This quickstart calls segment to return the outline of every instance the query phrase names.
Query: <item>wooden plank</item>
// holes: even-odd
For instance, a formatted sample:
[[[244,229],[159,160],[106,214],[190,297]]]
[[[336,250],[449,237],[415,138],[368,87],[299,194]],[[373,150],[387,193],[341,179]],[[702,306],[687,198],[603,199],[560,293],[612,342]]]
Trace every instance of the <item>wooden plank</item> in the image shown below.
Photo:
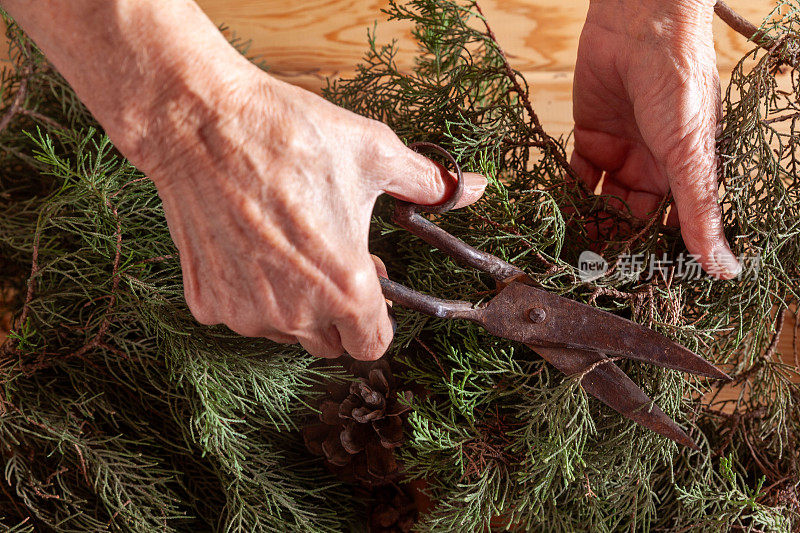
[[[326,78],[349,77],[366,50],[367,29],[377,22],[378,43],[386,43],[396,38],[400,51],[397,60],[402,69],[411,67],[416,50],[409,25],[395,21],[387,22],[381,10],[388,6],[388,0],[310,0],[293,7],[282,0],[199,0],[200,4],[213,21],[230,27],[239,37],[253,41],[249,52],[263,57],[273,76],[316,92],[326,85]],[[482,0],[481,6],[514,67],[521,71],[531,86],[537,111],[548,132],[555,136],[568,135],[572,128],[571,99],[572,76],[580,33],[588,6],[588,0]],[[716,19],[714,28],[719,67],[725,88],[733,66],[751,47],[747,40]],[[772,10],[773,0],[731,0],[728,4],[752,21],[759,21]]]
[[[324,86],[325,77],[350,75],[366,48],[366,31],[377,20],[379,43],[398,39],[400,49],[398,64],[407,68],[412,64],[415,48],[408,24],[386,21],[380,10],[388,5],[388,0],[309,0],[292,4],[282,0],[199,0],[200,4],[213,21],[234,28],[239,36],[252,40],[252,52],[263,57],[276,76],[313,90]],[[570,72],[574,66],[579,36],[588,6],[588,0],[482,0],[481,6],[514,66],[522,71]],[[717,20],[714,25],[720,69],[727,72],[750,47],[743,38]],[[773,0],[730,0],[729,4],[749,19],[758,22],[769,12],[774,4]]]
[[[789,373],[789,380],[795,383],[800,383],[800,367],[798,359],[799,355],[795,350],[795,329],[797,325],[797,315],[789,310],[785,315],[782,332],[774,356],[795,371]],[[735,408],[735,402],[741,399],[746,399],[749,393],[749,386],[743,383],[736,385],[721,385],[719,392],[715,391],[705,396],[705,400],[711,402],[712,398],[717,409],[721,408],[723,412],[731,413]],[[800,339],[796,339],[799,343]]]

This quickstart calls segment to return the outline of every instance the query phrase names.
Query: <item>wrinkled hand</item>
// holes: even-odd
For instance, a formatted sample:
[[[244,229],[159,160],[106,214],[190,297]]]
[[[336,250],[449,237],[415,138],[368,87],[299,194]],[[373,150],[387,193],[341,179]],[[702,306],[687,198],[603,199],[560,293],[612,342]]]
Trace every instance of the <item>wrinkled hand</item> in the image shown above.
[[[313,355],[335,358],[345,351],[357,359],[376,359],[387,349],[393,334],[373,261],[368,251],[368,228],[375,199],[384,192],[415,203],[434,204],[447,199],[456,179],[424,157],[408,149],[386,125],[346,111],[302,89],[278,81],[247,65],[243,76],[226,81],[224,90],[186,92],[165,102],[157,111],[164,118],[147,132],[151,140],[128,156],[156,182],[166,213],[170,232],[179,250],[187,302],[194,316],[204,324],[224,323],[239,334],[289,343],[299,342]],[[479,199],[487,182],[481,175],[466,174],[462,206]]]
[[[605,173],[601,192],[618,196],[627,202],[635,216],[645,218],[653,214],[664,196],[671,190],[675,202],[668,223],[680,223],[682,236],[690,253],[696,254],[705,271],[722,278],[734,277],[740,268],[725,239],[717,196],[715,136],[720,115],[720,89],[712,34],[713,0],[592,0],[580,41],[575,73],[573,97],[575,122],[573,166],[590,187],[595,187]]]
[[[406,148],[387,126],[343,110],[306,91],[274,80],[238,53],[194,1],[182,0],[128,0],[37,3],[35,10],[27,0],[2,0],[3,7],[26,29],[99,122],[119,150],[155,182],[163,202],[171,235],[179,250],[187,302],[196,318],[206,324],[224,323],[239,334],[301,344],[313,355],[335,357],[346,351],[358,359],[379,358],[392,339],[392,330],[367,242],[370,217],[377,196],[385,192],[413,202],[435,204],[447,199],[455,179],[424,157]],[[466,175],[462,206],[479,198],[487,182],[479,175]]]

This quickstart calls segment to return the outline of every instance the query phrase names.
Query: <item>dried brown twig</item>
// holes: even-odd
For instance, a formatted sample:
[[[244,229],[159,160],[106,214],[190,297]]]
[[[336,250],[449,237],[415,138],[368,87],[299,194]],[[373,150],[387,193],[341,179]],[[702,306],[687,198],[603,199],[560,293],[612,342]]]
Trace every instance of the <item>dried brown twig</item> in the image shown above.
[[[23,53],[24,58],[19,60],[28,62],[25,66],[20,69],[18,84],[13,99],[0,118],[0,132],[4,131],[11,123],[14,119],[20,115],[24,115],[43,123],[55,129],[66,129],[56,121],[38,112],[25,107],[25,102],[29,95],[28,87],[35,70],[33,61],[30,57],[32,51],[28,50]]]
[[[13,99],[6,111],[0,119],[0,131],[3,131],[17,115],[23,107],[27,94],[27,89],[29,78],[33,70],[31,66],[27,65],[22,71],[18,87]]]
[[[529,116],[532,123],[534,132],[543,139],[542,148],[548,151],[569,176],[572,180],[581,185],[585,193],[592,193],[582,181],[567,160],[559,144],[546,133],[538,116],[535,112],[532,105],[529,92],[519,81],[519,77],[512,67],[504,50],[500,45],[496,35],[489,24],[478,2],[476,0],[474,5],[486,29],[486,36],[495,44],[496,50],[502,59],[505,73],[512,85],[513,89],[519,96],[520,100]],[[541,146],[537,142],[536,146]]]
[[[714,9],[717,16],[731,28],[756,44],[766,49],[772,49],[775,43],[765,32],[759,30],[756,26],[736,12],[722,0],[717,0]]]
[[[35,290],[36,282],[36,277],[38,274],[38,256],[40,236],[40,231],[37,227],[37,231],[34,237],[31,266],[31,272],[28,279],[26,295],[19,321],[20,327],[24,327],[26,321],[29,313],[30,305],[32,301]]]
[[[777,314],[775,324],[775,331],[771,341],[764,355],[764,359],[771,359],[775,353],[780,339],[785,321],[785,317],[787,309],[783,308]]]

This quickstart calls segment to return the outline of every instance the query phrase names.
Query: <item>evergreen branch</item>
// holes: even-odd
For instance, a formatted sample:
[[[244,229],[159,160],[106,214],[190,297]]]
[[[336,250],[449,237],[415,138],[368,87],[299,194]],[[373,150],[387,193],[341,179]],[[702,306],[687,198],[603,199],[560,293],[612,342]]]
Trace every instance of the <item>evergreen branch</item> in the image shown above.
[[[66,355],[64,359],[77,358],[82,358],[86,353],[102,344],[103,338],[110,326],[111,322],[111,315],[117,300],[117,295],[120,279],[119,270],[120,266],[122,242],[122,229],[117,208],[110,203],[110,201],[106,201],[105,206],[111,211],[116,225],[115,238],[116,243],[111,276],[112,282],[108,297],[109,302],[107,308],[104,313],[97,332],[91,341],[74,351]],[[123,189],[119,189],[116,194]]]
[[[790,120],[794,121],[800,118],[800,112],[780,116],[769,118],[771,119],[764,119],[760,122],[764,125],[768,125],[786,121]]]
[[[32,118],[55,130],[64,130],[67,128],[53,119],[42,114],[36,111],[31,110],[22,108],[17,110],[18,114],[27,116]]]
[[[776,85],[777,69],[788,66],[800,21],[800,2],[788,0],[762,29],[781,44],[771,52],[757,48],[735,68],[725,99],[720,148],[724,221],[736,252],[760,256],[760,274],[724,282],[679,277],[675,270],[583,283],[574,264],[582,250],[599,250],[615,266],[622,254],[678,254],[685,250],[676,233],[660,223],[667,201],[650,220],[636,222],[616,199],[584,193],[570,176],[562,141],[548,137],[538,121],[524,78],[514,70],[472,0],[413,0],[389,5],[388,16],[412,23],[421,51],[410,73],[397,68],[395,46],[378,47],[371,32],[367,56],[353,79],[332,82],[325,94],[335,102],[391,125],[403,139],[437,141],[457,155],[462,166],[491,178],[482,202],[436,219],[447,231],[522,268],[537,285],[645,323],[694,350],[727,363],[747,393],[733,400],[720,400],[719,389],[674,372],[619,360],[618,364],[673,418],[702,443],[703,454],[683,450],[621,417],[586,395],[578,379],[562,376],[524,346],[494,338],[471,325],[444,322],[397,310],[399,324],[392,357],[407,368],[395,377],[425,389],[413,401],[400,454],[409,478],[427,478],[434,506],[416,529],[443,532],[509,528],[556,531],[680,530],[688,525],[711,531],[744,528],[786,532],[800,522],[797,488],[800,393],[790,379],[793,369],[774,358],[776,329],[785,329],[785,310],[797,302],[800,273],[800,191],[796,124],[798,81],[793,70],[789,92]],[[0,462],[6,474],[0,497],[5,524],[24,532],[58,527],[63,532],[138,531],[342,531],[364,522],[355,512],[363,502],[303,450],[296,431],[312,415],[313,388],[342,377],[295,347],[239,337],[222,327],[203,327],[193,320],[183,300],[180,266],[154,185],[116,152],[72,91],[12,24],[8,29],[16,62],[0,79],[6,113],[16,99],[25,67],[32,65],[18,109],[0,132],[0,278],[19,289],[16,327],[0,361]],[[385,221],[386,205],[380,207],[370,244],[384,259],[394,279],[443,297],[485,299],[497,290],[493,281],[457,265]]]
[[[582,382],[585,376],[593,371],[600,366],[607,364],[612,364],[622,359],[621,357],[607,357],[594,362],[590,365],[580,372],[577,376],[577,380],[579,383]]]
[[[584,193],[588,195],[592,192],[579,177],[564,156],[563,147],[557,144],[544,130],[538,116],[533,109],[528,88],[523,89],[519,81],[519,75],[513,69],[504,50],[500,45],[498,40],[479,4],[478,0],[474,0],[474,7],[485,27],[486,35],[494,44],[503,66],[505,73],[512,85],[514,92],[519,95],[533,125],[533,131],[540,136],[542,140],[538,142],[546,147],[559,164],[575,183],[579,184]]]
[[[30,274],[28,278],[26,294],[19,320],[20,327],[24,327],[27,321],[31,303],[34,295],[36,284],[36,278],[38,274],[38,258],[40,234],[40,230],[37,225],[37,229],[33,239],[32,256]]]
[[[800,369],[800,361],[798,358],[798,334],[800,334],[800,316],[798,316],[800,309],[795,309],[794,315],[794,325],[792,339],[792,345],[794,364],[795,368]]]
[[[27,92],[27,85],[30,74],[30,69],[29,67],[25,70],[23,70],[19,85],[12,101],[0,119],[0,131],[4,130],[15,117],[22,107],[22,105],[25,100]]]
[[[776,316],[775,326],[773,335],[769,345],[764,353],[764,360],[771,360],[775,354],[783,329],[785,321],[785,317],[787,310],[786,308],[781,308],[778,312]]]

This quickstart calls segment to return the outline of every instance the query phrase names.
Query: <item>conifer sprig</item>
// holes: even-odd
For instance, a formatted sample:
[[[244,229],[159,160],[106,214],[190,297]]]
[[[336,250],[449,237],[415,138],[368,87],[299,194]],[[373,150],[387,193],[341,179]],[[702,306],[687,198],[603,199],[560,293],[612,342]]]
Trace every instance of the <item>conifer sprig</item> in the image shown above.
[[[798,507],[775,499],[782,489],[796,490],[798,461],[793,451],[799,419],[797,386],[789,380],[798,370],[782,364],[775,351],[775,336],[785,310],[797,300],[800,216],[793,147],[797,140],[793,121],[780,138],[764,111],[777,112],[776,98],[782,102],[781,124],[795,120],[789,108],[796,105],[796,90],[779,94],[775,72],[796,48],[797,3],[784,1],[759,36],[783,43],[778,49],[756,49],[749,57],[762,61],[754,67],[746,59],[738,66],[725,100],[726,116],[721,140],[723,208],[731,242],[738,253],[760,257],[760,273],[729,282],[677,279],[673,270],[662,276],[607,277],[584,283],[575,268],[579,252],[590,248],[601,253],[615,269],[623,254],[673,258],[684,249],[678,235],[661,224],[666,201],[658,217],[640,223],[575,184],[563,154],[563,141],[547,137],[535,116],[524,79],[510,65],[477,4],[471,1],[416,0],[388,7],[389,18],[413,21],[420,53],[412,73],[402,72],[394,61],[396,45],[378,46],[372,33],[369,51],[355,78],[336,82],[326,93],[338,104],[387,122],[409,142],[425,140],[440,143],[457,154],[465,168],[484,173],[492,180],[484,198],[472,207],[436,219],[448,231],[525,269],[541,286],[627,316],[656,329],[729,368],[746,392],[733,406],[699,398],[710,385],[632,363],[624,366],[658,403],[703,442],[705,453],[697,456],[636,427],[581,393],[576,378],[566,379],[543,364],[528,350],[484,335],[475,328],[402,314],[400,328],[411,379],[424,382],[434,394],[417,406],[410,420],[415,437],[405,450],[412,473],[433,479],[430,490],[442,502],[424,521],[426,530],[477,530],[490,524],[493,515],[503,514],[513,524],[556,531],[680,528],[690,523],[709,530],[723,522],[702,519],[685,494],[693,494],[732,525],[772,527],[797,518]],[[465,270],[382,219],[390,274],[421,290],[448,297],[477,300],[491,296],[494,285],[473,271]],[[761,475],[767,476],[758,497],[752,496],[752,513],[739,513],[744,479],[756,487]],[[481,475],[474,476],[475,449],[501,449],[490,458],[480,453]],[[494,440],[484,429],[499,425],[514,438]],[[729,457],[735,476],[720,474],[722,457]],[[592,248],[595,236],[587,228],[600,232],[602,248]]]
[[[401,452],[408,476],[424,478],[437,504],[418,524],[422,531],[477,531],[489,526],[552,531],[716,531],[727,528],[785,532],[798,525],[800,394],[789,378],[798,370],[780,362],[774,339],[790,306],[797,303],[800,262],[800,193],[796,168],[797,70],[799,2],[784,0],[760,30],[777,46],[756,49],[737,66],[725,102],[721,153],[725,220],[735,251],[761,257],[760,275],[726,282],[659,277],[605,278],[583,283],[575,265],[579,252],[594,247],[615,267],[622,254],[678,254],[683,248],[678,235],[655,219],[641,222],[584,189],[571,176],[562,139],[550,138],[537,120],[526,82],[502,51],[477,3],[469,0],[414,0],[389,4],[388,17],[413,22],[420,51],[412,72],[402,71],[395,62],[397,45],[380,46],[371,32],[368,53],[354,78],[331,84],[325,94],[336,103],[388,123],[405,141],[437,141],[458,156],[464,168],[482,172],[492,179],[485,198],[474,206],[436,219],[448,231],[525,269],[543,287],[632,318],[725,365],[747,392],[731,406],[715,401],[709,383],[636,363],[623,364],[625,371],[702,445],[702,453],[681,449],[600,405],[581,390],[578,376],[562,377],[525,347],[492,337],[469,325],[434,320],[398,310],[400,324],[392,355],[407,366],[404,379],[427,390],[415,398]],[[361,501],[327,473],[320,461],[304,450],[297,428],[308,419],[312,384],[341,377],[329,367],[319,367],[299,348],[239,337],[224,328],[197,325],[184,304],[179,265],[154,185],[118,154],[72,91],[17,27],[9,24],[13,64],[0,76],[0,279],[19,288],[13,333],[0,350],[0,458],[5,478],[0,495],[1,522],[11,531],[342,531],[360,524]],[[490,298],[496,287],[484,277],[460,267],[387,221],[385,204],[378,211],[372,243],[395,279],[439,296],[477,301]],[[792,87],[778,85],[779,71],[788,70]]]

